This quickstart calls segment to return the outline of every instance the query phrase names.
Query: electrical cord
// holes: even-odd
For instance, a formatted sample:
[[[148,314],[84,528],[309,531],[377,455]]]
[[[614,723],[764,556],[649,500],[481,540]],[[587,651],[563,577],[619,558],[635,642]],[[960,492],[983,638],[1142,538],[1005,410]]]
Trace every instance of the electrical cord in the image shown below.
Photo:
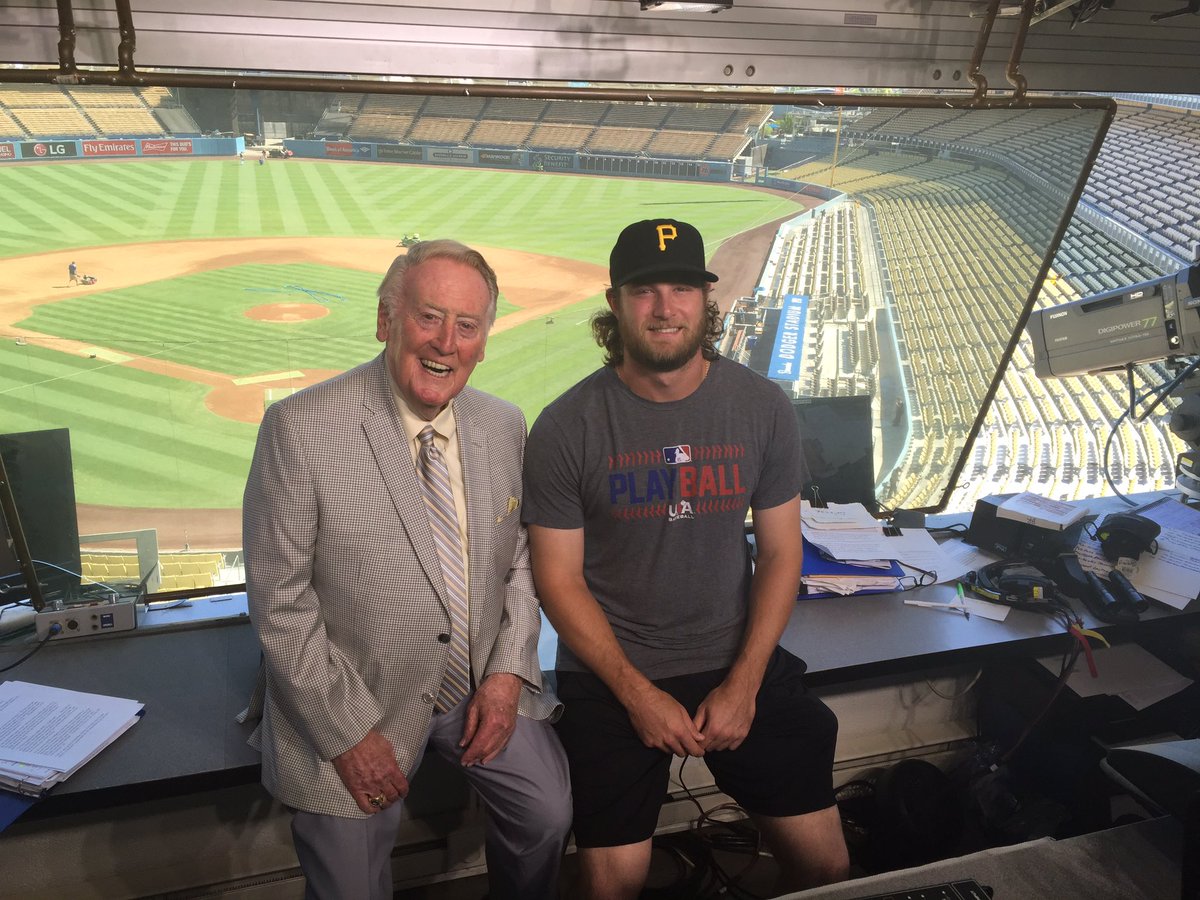
[[[32,559],[33,563],[54,569],[71,576],[83,579],[82,573],[76,572],[59,565],[44,560]],[[115,593],[119,593],[118,589],[105,583],[90,579],[90,585],[94,584],[100,587]]]
[[[1181,384],[1200,368],[1200,356],[1181,369],[1181,371],[1168,381],[1149,388],[1140,396],[1136,396],[1133,380],[1134,367],[1132,363],[1126,365],[1125,369],[1129,395],[1129,405],[1112,424],[1104,447],[1101,470],[1105,480],[1116,496],[1129,506],[1137,506],[1136,502],[1123,494],[1113,482],[1110,470],[1111,447],[1121,424],[1127,418],[1136,423],[1142,423]],[[1156,398],[1144,412],[1136,413],[1136,407],[1152,397]]]
[[[977,671],[971,680],[962,690],[957,693],[948,695],[940,692],[935,686],[931,679],[927,678],[925,680],[927,686],[932,693],[942,699],[951,701],[959,699],[965,696],[972,690],[982,677],[983,671],[981,666]]]
[[[684,758],[679,768],[679,782],[687,798],[696,808],[698,813],[688,832],[676,835],[664,835],[654,839],[654,846],[670,853],[689,871],[686,877],[669,888],[644,890],[643,897],[675,897],[699,900],[703,898],[728,897],[738,900],[762,900],[741,883],[758,862],[763,852],[760,833],[747,820],[745,811],[737,804],[728,803],[706,810],[687,785],[683,776],[689,758]],[[749,862],[732,874],[716,858],[714,851],[750,854]],[[728,821],[717,816],[734,813],[738,818]]]
[[[1042,708],[1027,724],[1020,735],[1010,748],[1002,754],[999,760],[999,765],[1003,765],[1010,761],[1029,736],[1050,710],[1064,689],[1077,661],[1082,648],[1080,644],[1068,628],[1068,633],[1071,643],[1069,648],[1063,655],[1058,676],[1054,688]]]
[[[47,635],[31,650],[22,657],[4,668],[0,668],[0,674],[11,670],[29,659],[43,647],[56,635],[62,630],[59,624],[56,622],[50,625]]]

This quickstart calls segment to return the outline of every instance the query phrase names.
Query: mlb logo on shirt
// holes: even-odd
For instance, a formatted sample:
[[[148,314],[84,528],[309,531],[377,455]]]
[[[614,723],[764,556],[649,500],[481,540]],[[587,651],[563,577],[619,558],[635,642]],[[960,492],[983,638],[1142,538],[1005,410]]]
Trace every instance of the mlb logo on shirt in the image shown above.
[[[690,445],[674,445],[676,446],[664,447],[662,451],[664,462],[669,465],[675,465],[692,462],[693,459]]]

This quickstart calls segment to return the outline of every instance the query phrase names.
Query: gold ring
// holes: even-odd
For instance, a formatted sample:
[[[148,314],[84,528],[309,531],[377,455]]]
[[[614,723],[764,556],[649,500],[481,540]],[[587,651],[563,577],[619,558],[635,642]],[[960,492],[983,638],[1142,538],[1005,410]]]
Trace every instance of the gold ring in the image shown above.
[[[382,793],[368,799],[368,802],[373,806],[380,809],[386,801],[386,798]]]

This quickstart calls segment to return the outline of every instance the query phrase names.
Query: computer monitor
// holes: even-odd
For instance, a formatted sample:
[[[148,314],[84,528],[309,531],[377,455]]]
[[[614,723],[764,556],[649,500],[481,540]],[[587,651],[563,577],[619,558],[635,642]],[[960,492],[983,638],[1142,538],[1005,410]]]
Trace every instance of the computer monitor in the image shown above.
[[[859,502],[874,512],[877,507],[875,485],[871,398],[868,394],[837,397],[813,397],[792,399],[793,409],[800,427],[802,451],[808,472],[802,491],[803,500],[843,503]]]
[[[5,516],[4,552],[13,556],[12,562],[19,563],[18,549],[12,539],[18,523],[23,534],[30,558],[47,601],[69,601],[78,595],[80,583],[80,549],[69,432],[67,428],[0,435],[0,457],[3,461],[15,514]],[[29,586],[22,575],[20,581],[27,593],[22,599],[28,599]]]

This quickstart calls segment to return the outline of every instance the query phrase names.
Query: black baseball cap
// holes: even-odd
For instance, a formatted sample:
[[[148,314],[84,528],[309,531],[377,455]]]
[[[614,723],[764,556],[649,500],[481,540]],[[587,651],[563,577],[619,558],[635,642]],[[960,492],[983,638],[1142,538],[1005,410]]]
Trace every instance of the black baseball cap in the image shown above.
[[[634,281],[663,280],[664,276],[680,276],[685,283],[700,280],[704,282],[717,282],[718,277],[706,269],[703,239],[695,226],[671,219],[652,219],[633,223],[622,231],[610,255],[610,283],[614,289]]]

